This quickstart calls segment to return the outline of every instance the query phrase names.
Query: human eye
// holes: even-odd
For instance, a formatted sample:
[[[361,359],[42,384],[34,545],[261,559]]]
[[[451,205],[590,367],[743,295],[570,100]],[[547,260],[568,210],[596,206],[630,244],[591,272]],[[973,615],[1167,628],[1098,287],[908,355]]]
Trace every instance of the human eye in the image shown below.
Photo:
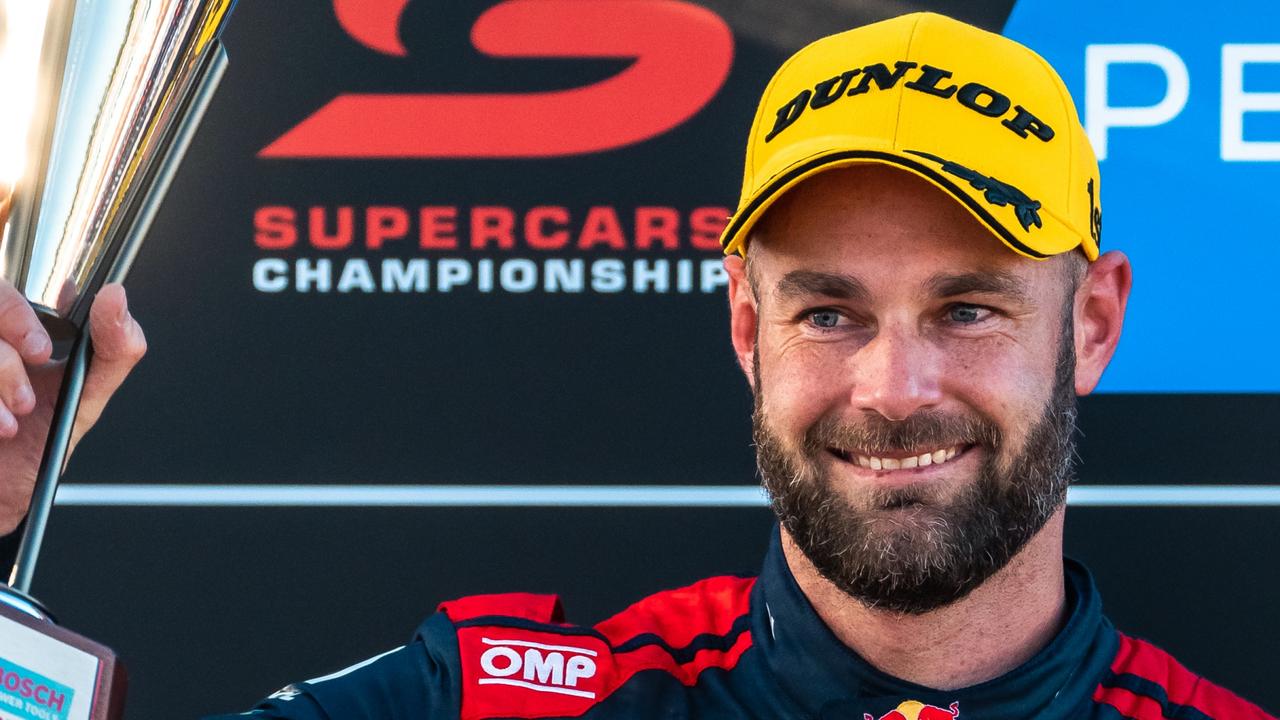
[[[803,319],[807,324],[816,329],[822,331],[833,330],[839,327],[845,319],[843,314],[837,310],[829,308],[819,308],[805,311],[803,314]]]
[[[949,306],[946,310],[945,317],[948,322],[961,326],[971,326],[980,324],[992,318],[994,314],[992,309],[984,306],[965,303],[956,303]]]

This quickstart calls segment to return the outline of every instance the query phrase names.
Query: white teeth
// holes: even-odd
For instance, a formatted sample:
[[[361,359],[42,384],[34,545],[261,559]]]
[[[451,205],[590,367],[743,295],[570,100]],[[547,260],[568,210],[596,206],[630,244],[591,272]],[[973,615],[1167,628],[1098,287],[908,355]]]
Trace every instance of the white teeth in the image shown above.
[[[941,464],[954,458],[960,450],[957,446],[903,458],[884,458],[859,455],[851,453],[847,454],[857,465],[874,470],[887,470],[910,469]]]

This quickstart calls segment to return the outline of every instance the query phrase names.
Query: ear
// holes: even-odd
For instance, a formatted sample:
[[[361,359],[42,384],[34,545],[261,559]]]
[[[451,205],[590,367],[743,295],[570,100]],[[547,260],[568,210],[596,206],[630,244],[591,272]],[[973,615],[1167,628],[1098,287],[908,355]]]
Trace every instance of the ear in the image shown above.
[[[728,293],[730,316],[731,340],[741,369],[744,373],[750,386],[755,390],[754,365],[754,356],[758,324],[758,314],[756,300],[748,278],[745,260],[736,254],[725,258],[724,265],[729,278]]]
[[[1075,390],[1078,395],[1086,395],[1093,391],[1110,361],[1119,340],[1132,281],[1132,271],[1128,257],[1118,251],[1109,251],[1091,263],[1075,298],[1074,338],[1076,354]]]

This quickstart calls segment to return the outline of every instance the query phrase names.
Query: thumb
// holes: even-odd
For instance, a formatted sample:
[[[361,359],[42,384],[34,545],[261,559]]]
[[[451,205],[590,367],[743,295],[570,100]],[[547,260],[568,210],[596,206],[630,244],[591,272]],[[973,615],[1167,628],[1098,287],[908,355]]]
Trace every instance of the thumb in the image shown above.
[[[96,423],[109,400],[146,352],[147,346],[143,330],[129,312],[125,290],[120,284],[108,284],[100,289],[90,310],[89,327],[94,353],[87,373],[73,437],[76,441]]]

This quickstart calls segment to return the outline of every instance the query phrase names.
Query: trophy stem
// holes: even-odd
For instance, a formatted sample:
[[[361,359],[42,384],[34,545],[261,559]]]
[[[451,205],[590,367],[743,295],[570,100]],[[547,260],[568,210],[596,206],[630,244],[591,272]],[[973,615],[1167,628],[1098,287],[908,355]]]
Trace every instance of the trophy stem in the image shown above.
[[[50,622],[57,622],[45,606],[33,597],[7,586],[0,585],[0,605],[5,605],[39,620]]]
[[[75,420],[79,406],[89,360],[92,353],[92,342],[86,329],[77,339],[71,349],[65,376],[53,413],[49,437],[46,443],[23,532],[8,585],[24,594],[29,593],[36,563],[55,497],[58,483],[66,464]]]

